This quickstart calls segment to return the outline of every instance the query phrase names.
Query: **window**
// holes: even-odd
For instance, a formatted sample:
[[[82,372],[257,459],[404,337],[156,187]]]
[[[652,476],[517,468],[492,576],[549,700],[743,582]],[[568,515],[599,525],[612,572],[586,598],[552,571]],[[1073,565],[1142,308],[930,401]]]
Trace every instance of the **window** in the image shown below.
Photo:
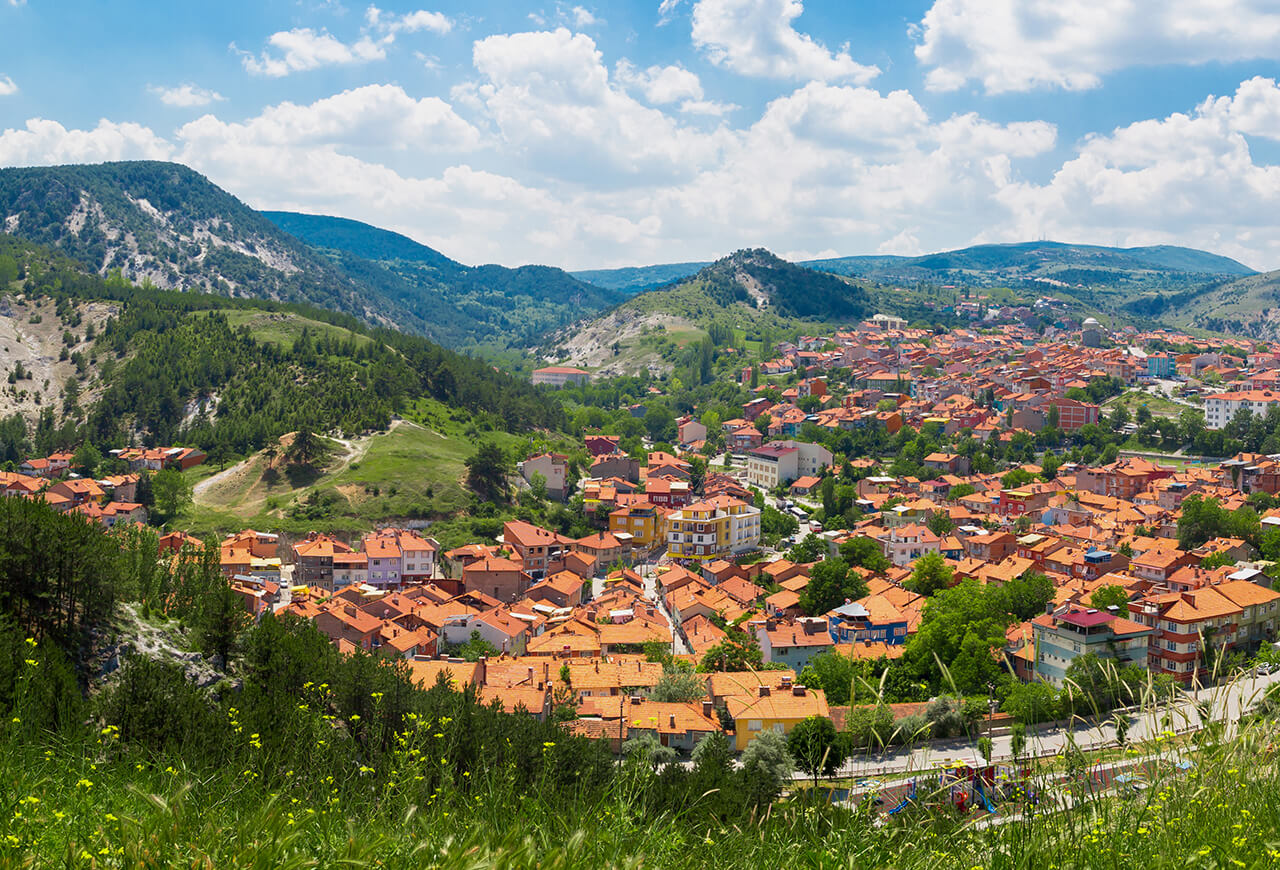
[[[748,720],[748,730],[754,732],[760,731],[763,727],[762,720]]]

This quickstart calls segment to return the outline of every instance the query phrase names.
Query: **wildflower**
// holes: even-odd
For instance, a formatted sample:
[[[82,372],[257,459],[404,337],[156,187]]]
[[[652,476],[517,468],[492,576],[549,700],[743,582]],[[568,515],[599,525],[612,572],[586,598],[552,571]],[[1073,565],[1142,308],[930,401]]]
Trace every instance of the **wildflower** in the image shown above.
[[[118,817],[113,814],[108,812],[104,815],[104,819],[109,822],[114,822],[118,821]]]
[[[31,659],[25,659],[24,661],[26,665],[30,667],[34,667],[38,666],[38,661]]]
[[[90,780],[85,778],[81,778],[76,782],[77,787],[82,788],[88,789],[92,787],[94,783]]]
[[[38,645],[36,640],[32,637],[27,637],[24,642],[29,646],[34,648]]]
[[[555,741],[547,741],[543,743],[544,748],[551,748],[555,746]]]
[[[384,696],[384,692],[371,692],[371,697],[374,701],[378,701]]]
[[[357,722],[362,718],[357,714],[353,714],[350,718],[349,722],[355,723]]]
[[[6,841],[9,845],[13,847],[17,847],[20,843],[20,839],[16,835],[10,834],[6,836]]]
[[[66,816],[65,812],[59,811],[55,811],[53,815],[57,821],[63,820]]]

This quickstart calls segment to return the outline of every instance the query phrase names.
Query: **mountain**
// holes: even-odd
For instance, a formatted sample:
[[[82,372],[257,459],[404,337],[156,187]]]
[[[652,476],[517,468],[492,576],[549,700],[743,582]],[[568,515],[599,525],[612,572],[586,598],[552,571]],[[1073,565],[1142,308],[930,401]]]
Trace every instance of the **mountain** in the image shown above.
[[[864,282],[802,267],[784,260],[764,249],[740,250],[705,267],[686,280],[669,287],[642,293],[593,319],[585,320],[553,336],[540,351],[544,358],[595,368],[602,374],[632,373],[644,369],[655,371],[671,370],[678,362],[684,349],[713,334],[723,337],[741,334],[744,341],[756,341],[767,333],[778,335],[811,324],[857,321],[872,312]]]
[[[1069,284],[1127,284],[1156,286],[1166,281],[1171,273],[1190,276],[1247,275],[1254,271],[1233,259],[1194,249],[1171,246],[1120,248],[1047,242],[1031,242],[1014,244],[983,245],[915,257],[879,256],[859,256],[810,261],[803,265],[826,271],[884,281],[894,281],[998,284],[1031,281]]]
[[[0,304],[0,333],[23,332],[0,353],[0,364],[12,374],[33,365],[22,360],[47,355],[50,342],[37,344],[38,331],[67,330],[63,342],[69,351],[66,387],[54,378],[63,375],[50,361],[9,391],[33,393],[40,420],[35,435],[58,440],[36,446],[41,451],[89,440],[101,449],[138,442],[193,444],[222,459],[266,447],[284,434],[302,428],[352,434],[386,428],[395,416],[422,412],[423,402],[436,401],[450,420],[482,419],[485,426],[513,431],[560,428],[564,411],[543,392],[481,360],[447,350],[419,336],[367,324],[351,316],[300,304],[133,286],[115,274],[104,279],[57,252],[0,233],[0,277],[9,292]],[[17,394],[4,410],[25,411]],[[12,431],[0,424],[0,452]]]
[[[372,322],[400,323],[416,329],[425,326],[415,315],[362,285],[249,207],[196,172],[180,164],[144,161],[84,165],[0,169],[0,230],[35,243],[55,247],[101,276],[117,270],[128,280],[172,289],[308,303],[356,315]]]
[[[523,346],[587,314],[599,312],[624,300],[628,294],[581,281],[559,268],[536,265],[509,268],[497,265],[468,267],[431,248],[402,235],[349,219],[287,212],[263,212],[265,217],[332,261],[335,266],[389,298],[411,308],[437,331],[450,330],[440,338],[453,345]]]
[[[1123,248],[1044,242],[984,245],[914,257],[882,255],[854,256],[803,261],[797,264],[811,269],[884,282],[926,282],[989,285],[1026,282],[1123,285],[1145,289],[1210,281],[1216,276],[1246,276],[1254,271],[1233,259],[1194,249],[1172,246]],[[648,290],[679,280],[711,265],[704,262],[574,272],[575,276],[605,288]]]
[[[170,163],[143,161],[0,170],[0,230],[35,243],[54,247],[103,277],[118,270],[125,279],[162,288],[311,304],[357,316],[367,322],[417,332],[450,347],[500,349],[529,344],[545,332],[623,301],[627,294],[583,283],[557,268],[531,265],[512,270],[501,266],[468,267],[402,235],[350,220],[282,212],[259,213],[186,166]]]
[[[632,293],[643,292],[679,282],[694,275],[712,263],[706,261],[610,269],[576,271],[571,273],[574,277],[597,286]]]
[[[1192,327],[1270,340],[1280,339],[1280,270],[1232,279],[1224,279],[1171,294],[1148,294],[1130,300],[1122,306],[1124,313],[1141,320],[1153,320],[1184,328]]]

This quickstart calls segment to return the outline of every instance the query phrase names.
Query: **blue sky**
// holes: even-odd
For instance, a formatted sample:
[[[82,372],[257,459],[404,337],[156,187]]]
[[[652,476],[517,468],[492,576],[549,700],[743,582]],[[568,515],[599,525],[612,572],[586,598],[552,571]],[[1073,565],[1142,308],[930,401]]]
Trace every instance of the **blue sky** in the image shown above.
[[[343,215],[404,232],[465,262],[546,263],[579,268],[713,258],[740,247],[761,245],[795,258],[879,252],[912,254],[982,242],[1043,238],[1107,244],[1187,244],[1237,257],[1255,268],[1280,268],[1280,8],[1273,0],[926,0],[898,3],[821,0],[646,0],[517,4],[507,2],[359,3],[342,0],[152,3],[0,0],[0,166],[147,158],[186,162],[253,206]]]

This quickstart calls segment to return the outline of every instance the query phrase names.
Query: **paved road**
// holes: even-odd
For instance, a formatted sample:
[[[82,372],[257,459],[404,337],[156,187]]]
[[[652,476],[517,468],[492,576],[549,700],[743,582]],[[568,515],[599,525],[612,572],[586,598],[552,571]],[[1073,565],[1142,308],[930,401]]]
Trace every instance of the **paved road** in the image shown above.
[[[1260,699],[1266,688],[1280,681],[1280,672],[1268,676],[1241,679],[1229,685],[1200,690],[1190,697],[1132,717],[1127,736],[1130,743],[1152,740],[1166,732],[1180,733],[1199,730],[1204,720],[1203,713],[1211,720],[1227,722],[1230,734],[1241,714],[1249,709]],[[846,763],[838,775],[848,777],[861,777],[926,770],[957,760],[975,766],[982,763],[974,740],[960,739],[938,742],[911,750],[900,748],[880,755],[858,756]],[[1038,756],[1054,755],[1063,751],[1072,741],[1082,749],[1094,749],[1116,744],[1114,718],[1100,725],[1056,728],[1028,735],[1026,752]],[[1008,761],[1012,758],[1010,735],[993,737],[993,761]]]

